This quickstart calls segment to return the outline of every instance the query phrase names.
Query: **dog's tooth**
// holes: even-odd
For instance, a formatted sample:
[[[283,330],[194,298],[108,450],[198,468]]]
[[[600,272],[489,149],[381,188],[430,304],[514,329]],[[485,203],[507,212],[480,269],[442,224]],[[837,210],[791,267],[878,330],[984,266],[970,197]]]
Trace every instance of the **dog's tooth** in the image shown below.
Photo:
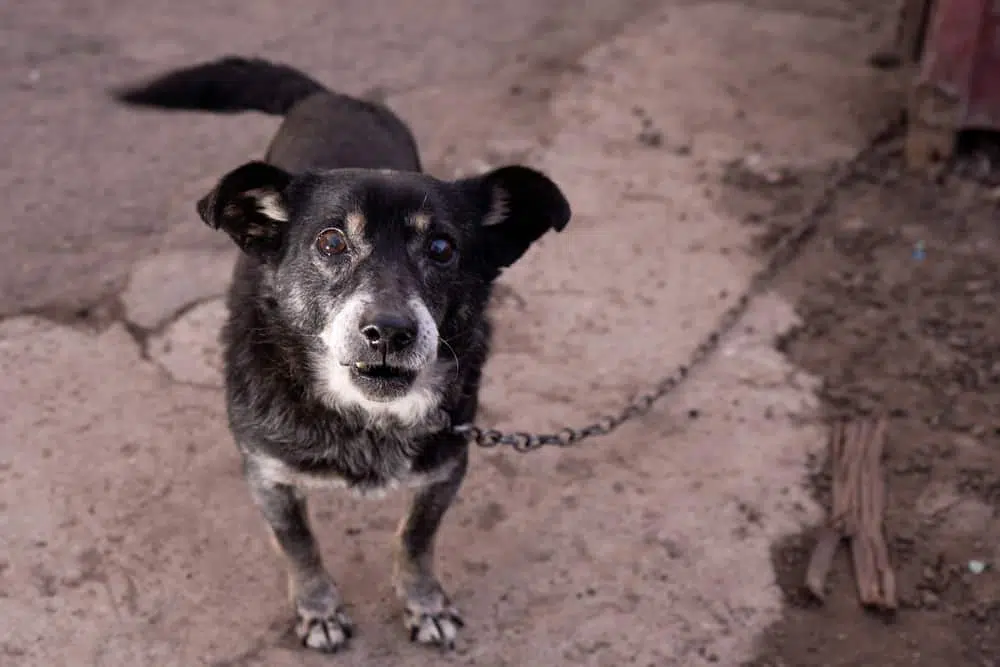
[[[354,365],[358,370],[363,371],[367,370],[369,366],[369,364],[362,362],[358,362]]]

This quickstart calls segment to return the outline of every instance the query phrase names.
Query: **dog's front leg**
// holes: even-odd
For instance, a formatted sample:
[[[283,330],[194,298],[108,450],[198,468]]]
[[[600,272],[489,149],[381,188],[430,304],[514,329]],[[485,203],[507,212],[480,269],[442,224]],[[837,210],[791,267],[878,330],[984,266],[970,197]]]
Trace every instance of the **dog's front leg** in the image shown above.
[[[246,474],[255,500],[262,511],[272,531],[276,548],[286,561],[289,583],[289,593],[297,613],[296,634],[306,647],[327,652],[333,652],[344,646],[352,634],[353,624],[343,609],[339,593],[332,579],[324,567],[318,546],[309,525],[305,496],[294,487],[270,481],[250,464]]]
[[[422,488],[416,494],[405,517],[401,521],[397,537],[394,572],[394,583],[397,594],[404,606],[404,623],[413,641],[425,644],[435,644],[447,648],[452,648],[459,629],[464,625],[458,611],[454,608],[434,572],[434,547],[435,537],[444,515],[454,499],[466,473],[468,458],[467,446],[463,446],[447,478]]]

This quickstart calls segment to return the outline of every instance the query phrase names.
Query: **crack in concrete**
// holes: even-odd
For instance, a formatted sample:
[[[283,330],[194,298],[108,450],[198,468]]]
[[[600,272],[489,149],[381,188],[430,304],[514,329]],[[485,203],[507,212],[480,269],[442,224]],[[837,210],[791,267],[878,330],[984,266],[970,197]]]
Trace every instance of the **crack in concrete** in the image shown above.
[[[129,320],[127,314],[123,313],[121,321],[139,343],[142,357],[155,362],[151,357],[149,351],[149,344],[152,338],[165,334],[168,329],[184,317],[200,306],[222,298],[223,294],[217,294],[197,298],[185,304],[166,317],[155,327],[143,327]]]
[[[139,358],[155,367],[171,384],[206,390],[217,390],[219,385],[177,379],[166,366],[157,360],[150,352],[151,341],[156,337],[165,334],[168,329],[198,307],[223,297],[219,294],[197,298],[177,309],[152,328],[142,327],[129,319],[120,294],[109,297],[104,297],[89,306],[76,309],[65,309],[56,307],[27,309],[19,313],[0,317],[0,323],[21,318],[33,318],[92,336],[98,336],[114,325],[121,325],[136,346]]]
[[[23,309],[0,316],[0,323],[21,318],[34,318],[60,326],[90,334],[99,334],[111,326],[124,320],[124,309],[117,295],[105,296],[96,299],[88,305],[77,308],[68,308],[56,305],[43,306]]]

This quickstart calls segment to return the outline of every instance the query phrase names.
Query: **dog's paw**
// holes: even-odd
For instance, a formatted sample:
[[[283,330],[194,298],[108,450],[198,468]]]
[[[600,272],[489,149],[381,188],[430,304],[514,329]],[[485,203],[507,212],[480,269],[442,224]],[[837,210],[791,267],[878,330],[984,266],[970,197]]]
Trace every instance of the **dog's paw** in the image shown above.
[[[354,627],[351,620],[341,607],[336,607],[332,613],[324,614],[319,614],[300,607],[297,612],[296,634],[305,647],[323,652],[332,653],[344,647],[353,635]]]
[[[458,611],[448,603],[446,599],[442,597],[440,604],[428,605],[413,601],[407,603],[404,610],[404,625],[409,632],[411,641],[422,644],[439,646],[445,649],[453,648],[459,630],[465,625]]]

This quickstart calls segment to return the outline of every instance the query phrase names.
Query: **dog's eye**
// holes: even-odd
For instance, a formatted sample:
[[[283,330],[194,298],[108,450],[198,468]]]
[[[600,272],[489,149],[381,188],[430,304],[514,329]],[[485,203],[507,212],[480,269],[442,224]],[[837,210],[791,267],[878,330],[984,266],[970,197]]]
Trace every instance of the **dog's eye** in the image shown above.
[[[438,263],[445,264],[451,261],[455,254],[455,245],[451,240],[443,236],[437,236],[430,239],[427,248],[428,254],[431,259]]]
[[[347,240],[344,234],[341,230],[334,228],[330,228],[322,231],[318,234],[315,243],[317,250],[323,255],[328,257],[344,253],[348,248]]]

